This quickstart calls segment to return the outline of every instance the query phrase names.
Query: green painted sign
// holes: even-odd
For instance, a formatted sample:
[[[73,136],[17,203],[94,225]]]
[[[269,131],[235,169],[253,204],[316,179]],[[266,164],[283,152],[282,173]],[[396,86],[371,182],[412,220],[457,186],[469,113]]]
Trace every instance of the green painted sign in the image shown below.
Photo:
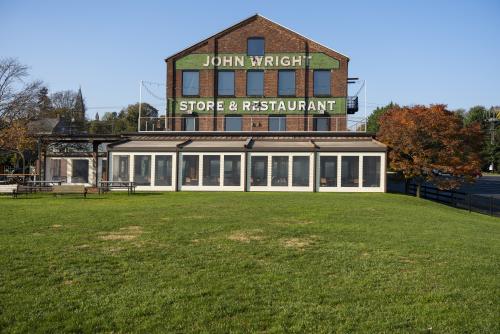
[[[215,56],[212,54],[190,54],[181,58],[176,61],[176,68],[181,70],[186,69],[214,69],[215,66],[219,69],[284,69],[305,68],[308,62],[310,69],[335,69],[339,68],[339,61],[323,53],[310,53],[307,57],[305,53],[269,53],[264,56],[248,56],[245,54],[231,54],[219,54]]]
[[[176,115],[183,114],[189,114],[195,112],[199,114],[212,114],[216,109],[218,113],[235,114],[302,114],[306,111],[310,114],[321,114],[326,112],[332,114],[346,114],[346,98],[339,97],[333,98],[329,97],[323,98],[310,98],[306,101],[305,97],[287,98],[218,98],[215,102],[213,98],[179,98],[174,102],[172,98],[168,98],[169,111],[175,111]]]

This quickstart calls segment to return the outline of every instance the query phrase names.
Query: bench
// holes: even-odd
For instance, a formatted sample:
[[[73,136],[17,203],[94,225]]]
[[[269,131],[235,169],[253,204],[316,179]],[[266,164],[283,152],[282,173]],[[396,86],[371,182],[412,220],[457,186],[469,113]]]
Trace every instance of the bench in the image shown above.
[[[28,185],[29,186],[23,185],[17,185],[17,187],[14,191],[13,197],[16,198],[17,198],[19,194],[25,194],[25,195],[29,194],[36,193],[38,189]]]
[[[86,198],[87,193],[87,189],[85,186],[81,185],[56,185],[58,186],[53,186],[52,192],[54,196],[67,194],[83,194],[84,198]]]
[[[1,184],[0,187],[0,194],[6,194],[11,195],[14,197],[16,197],[16,192],[18,185],[16,184]]]
[[[129,195],[136,192],[135,191],[136,186],[135,182],[123,181],[100,181],[99,184],[98,190],[99,194],[106,192],[112,189],[127,189],[127,191],[128,195]]]

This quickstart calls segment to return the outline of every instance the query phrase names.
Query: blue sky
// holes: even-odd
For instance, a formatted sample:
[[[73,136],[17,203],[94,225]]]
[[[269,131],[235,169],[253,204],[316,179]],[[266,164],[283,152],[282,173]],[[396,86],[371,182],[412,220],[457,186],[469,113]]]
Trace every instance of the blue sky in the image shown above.
[[[349,75],[366,79],[369,111],[392,100],[401,104],[413,104],[446,103],[451,108],[468,108],[477,104],[500,105],[500,1],[349,1],[208,1],[12,1],[0,0],[0,57],[17,57],[21,62],[30,66],[33,78],[45,81],[51,91],[82,88],[89,109],[87,115],[93,118],[94,112],[117,111],[122,106],[139,101],[139,80],[165,83],[165,67],[164,58],[257,12],[350,57]],[[145,92],[145,100],[161,108],[164,103]],[[151,86],[150,90],[159,95],[163,94],[163,88]]]

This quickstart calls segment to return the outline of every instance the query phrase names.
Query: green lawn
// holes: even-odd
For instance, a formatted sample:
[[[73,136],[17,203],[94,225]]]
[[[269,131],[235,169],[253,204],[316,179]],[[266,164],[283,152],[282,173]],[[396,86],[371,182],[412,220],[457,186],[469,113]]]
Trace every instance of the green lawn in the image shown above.
[[[0,332],[311,332],[367,332],[500,333],[500,219],[472,213],[401,195],[379,194],[268,193],[169,193],[165,194],[110,194],[100,198],[94,195],[85,200],[77,197],[20,199],[0,198]]]

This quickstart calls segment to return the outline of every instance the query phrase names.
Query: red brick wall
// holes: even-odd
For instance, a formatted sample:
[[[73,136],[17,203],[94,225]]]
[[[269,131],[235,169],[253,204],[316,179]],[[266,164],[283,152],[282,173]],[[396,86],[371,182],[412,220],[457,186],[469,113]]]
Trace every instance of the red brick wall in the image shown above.
[[[318,44],[284,28],[260,16],[256,16],[233,27],[228,31],[226,31],[181,52],[167,60],[167,97],[182,97],[182,70],[175,70],[175,61],[190,53],[214,53],[216,48],[218,53],[246,53],[248,37],[265,37],[265,52],[306,52],[308,46],[309,52],[323,52],[339,61],[339,68],[332,70],[332,97],[347,97],[348,58],[332,50]],[[296,97],[313,96],[313,70],[309,70],[308,79],[306,83],[306,69],[296,69]],[[200,97],[214,97],[214,86],[216,82],[215,71],[211,70],[200,70]],[[265,70],[264,77],[264,97],[277,97],[277,90],[278,70]],[[246,70],[235,70],[235,97],[246,97]],[[295,118],[289,121],[288,129],[304,130],[304,121]],[[211,121],[207,123],[200,123],[200,130],[211,125],[210,130],[214,129]],[[332,118],[332,130],[336,128],[338,120]],[[217,127],[223,129],[223,120]],[[267,129],[267,120],[259,122],[264,124]],[[244,130],[250,125],[244,122]]]

